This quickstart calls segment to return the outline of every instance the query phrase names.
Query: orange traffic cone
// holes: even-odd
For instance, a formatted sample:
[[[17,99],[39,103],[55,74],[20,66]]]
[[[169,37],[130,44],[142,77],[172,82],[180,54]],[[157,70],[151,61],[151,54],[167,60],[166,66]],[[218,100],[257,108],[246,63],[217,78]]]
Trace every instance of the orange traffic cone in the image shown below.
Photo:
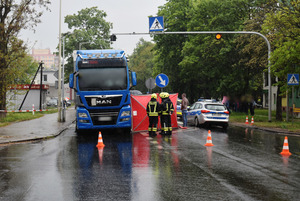
[[[100,165],[102,165],[103,159],[103,151],[104,147],[99,147],[98,149],[99,159]]]
[[[207,140],[205,146],[214,146],[212,143],[211,132],[212,131],[208,130],[208,135]]]
[[[254,125],[254,117],[252,115],[251,124],[252,125]]]
[[[245,124],[249,124],[248,120],[248,116],[246,116],[246,120]]]
[[[100,148],[106,146],[104,145],[103,142],[101,131],[99,131],[98,142],[97,146],[95,147]]]
[[[281,153],[280,154],[284,156],[288,156],[292,155],[289,151],[288,139],[286,135],[285,137],[284,144],[283,145],[283,149]]]

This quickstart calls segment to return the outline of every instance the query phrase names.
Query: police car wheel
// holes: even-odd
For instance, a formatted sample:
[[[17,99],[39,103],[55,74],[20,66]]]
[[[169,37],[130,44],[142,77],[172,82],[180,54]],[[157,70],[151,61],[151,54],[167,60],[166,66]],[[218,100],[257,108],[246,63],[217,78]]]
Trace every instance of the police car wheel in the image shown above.
[[[195,127],[199,127],[199,123],[198,118],[195,118],[194,124],[195,122]]]

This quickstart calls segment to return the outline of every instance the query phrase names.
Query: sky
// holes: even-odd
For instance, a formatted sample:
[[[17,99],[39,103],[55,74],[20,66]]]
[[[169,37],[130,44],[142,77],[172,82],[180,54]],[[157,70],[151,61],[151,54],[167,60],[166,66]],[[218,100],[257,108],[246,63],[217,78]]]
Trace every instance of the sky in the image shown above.
[[[96,6],[101,10],[105,11],[108,16],[104,19],[107,21],[113,23],[113,28],[110,33],[149,33],[149,21],[148,16],[157,16],[158,8],[166,3],[166,0],[62,0],[62,5],[61,9],[62,15],[61,24],[61,31],[62,33],[70,31],[64,21],[64,17],[67,15],[77,14],[79,10]],[[43,49],[50,48],[51,52],[59,51],[56,48],[59,42],[59,4],[60,0],[53,0],[49,7],[51,11],[45,11],[41,19],[42,22],[35,27],[35,33],[31,30],[25,30],[20,33],[20,38],[24,40],[28,45],[30,53],[32,48],[39,49]],[[127,55],[131,55],[136,45],[140,38],[143,38],[148,41],[152,41],[150,35],[117,35],[117,41],[112,44],[112,49],[121,49],[125,51]]]

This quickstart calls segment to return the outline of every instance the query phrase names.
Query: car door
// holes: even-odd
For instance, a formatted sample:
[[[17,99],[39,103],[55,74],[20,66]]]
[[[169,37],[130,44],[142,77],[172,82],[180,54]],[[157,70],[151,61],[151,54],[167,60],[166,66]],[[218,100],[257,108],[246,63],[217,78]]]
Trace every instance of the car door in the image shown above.
[[[195,108],[196,104],[195,102],[194,104],[192,104],[188,110],[187,115],[187,121],[188,123],[192,123],[193,121],[193,116],[194,118],[193,114],[194,115],[193,109]]]
[[[190,108],[188,112],[187,118],[189,123],[193,124],[195,119],[196,115],[198,115],[198,111],[200,106],[200,103],[194,103]]]

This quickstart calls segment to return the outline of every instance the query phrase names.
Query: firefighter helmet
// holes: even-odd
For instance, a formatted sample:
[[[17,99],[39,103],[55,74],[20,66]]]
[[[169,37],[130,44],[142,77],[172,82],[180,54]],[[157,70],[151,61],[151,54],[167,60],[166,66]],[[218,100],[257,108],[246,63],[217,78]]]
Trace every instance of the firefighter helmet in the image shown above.
[[[157,96],[154,92],[151,96],[151,98],[157,99]]]
[[[165,92],[165,98],[168,98],[169,97],[169,93],[167,92]]]
[[[165,98],[165,92],[161,92],[159,96],[162,98]]]

